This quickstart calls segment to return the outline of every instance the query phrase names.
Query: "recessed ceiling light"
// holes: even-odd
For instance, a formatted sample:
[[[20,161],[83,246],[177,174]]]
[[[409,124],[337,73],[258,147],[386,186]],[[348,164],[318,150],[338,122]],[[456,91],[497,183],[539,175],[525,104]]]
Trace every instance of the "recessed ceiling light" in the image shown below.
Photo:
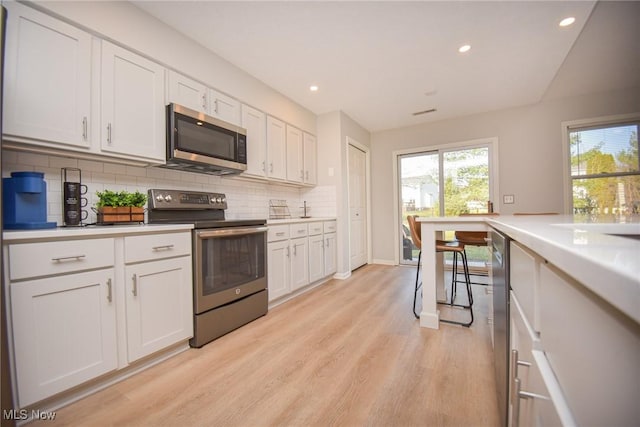
[[[567,17],[560,21],[559,26],[562,27],[566,27],[571,25],[575,22],[575,18],[573,17]]]
[[[471,46],[467,44],[462,46],[457,50],[461,53],[463,53],[468,52],[471,48]]]
[[[310,91],[314,92],[318,91],[319,87],[316,85],[311,85],[309,88]]]

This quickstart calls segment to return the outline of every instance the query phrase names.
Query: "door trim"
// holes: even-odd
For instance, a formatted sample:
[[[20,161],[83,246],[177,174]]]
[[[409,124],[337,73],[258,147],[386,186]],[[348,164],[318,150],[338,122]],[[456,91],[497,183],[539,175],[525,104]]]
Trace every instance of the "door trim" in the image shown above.
[[[346,136],[346,140],[347,148],[346,152],[347,156],[346,160],[347,172],[347,199],[348,203],[347,210],[350,214],[350,190],[349,179],[350,175],[349,166],[349,145],[365,153],[365,180],[366,188],[365,192],[366,200],[366,213],[367,217],[366,226],[366,236],[367,240],[366,244],[367,260],[368,265],[372,263],[371,229],[371,175],[370,171],[371,169],[370,148],[363,144],[348,136]],[[352,272],[351,259],[351,225],[350,216],[347,222],[348,238],[347,237],[349,264],[349,272]]]

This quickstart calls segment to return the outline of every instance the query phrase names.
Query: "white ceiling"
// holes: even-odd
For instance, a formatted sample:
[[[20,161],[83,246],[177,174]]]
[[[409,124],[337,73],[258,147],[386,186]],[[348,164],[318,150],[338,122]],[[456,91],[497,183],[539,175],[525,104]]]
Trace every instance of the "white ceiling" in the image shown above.
[[[594,1],[486,2],[482,1],[410,2],[389,1],[287,2],[134,1],[137,6],[163,21],[316,114],[342,110],[368,130],[375,131],[538,102],[543,97],[578,37],[594,6]],[[576,16],[576,23],[569,28],[559,28],[558,21],[567,16]],[[457,47],[469,43],[473,48],[466,54],[458,54]],[[437,112],[415,117],[412,113],[437,107]],[[317,84],[321,89],[314,94],[309,91],[310,84]]]

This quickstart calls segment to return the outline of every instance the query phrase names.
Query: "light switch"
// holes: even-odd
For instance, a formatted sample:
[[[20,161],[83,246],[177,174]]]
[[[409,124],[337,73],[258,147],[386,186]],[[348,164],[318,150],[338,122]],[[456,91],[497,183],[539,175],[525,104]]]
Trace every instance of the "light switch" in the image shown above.
[[[503,203],[506,204],[513,204],[514,202],[514,195],[503,195]]]

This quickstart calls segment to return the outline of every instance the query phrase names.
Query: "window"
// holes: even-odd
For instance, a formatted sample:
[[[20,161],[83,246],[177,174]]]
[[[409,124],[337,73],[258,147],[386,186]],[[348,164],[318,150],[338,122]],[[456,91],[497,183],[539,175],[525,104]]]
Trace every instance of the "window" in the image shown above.
[[[626,215],[640,212],[640,160],[638,148],[638,130],[640,126],[640,120],[636,119],[624,122],[571,126],[567,127],[568,133],[570,160],[570,172],[572,196],[572,212],[577,215]]]

